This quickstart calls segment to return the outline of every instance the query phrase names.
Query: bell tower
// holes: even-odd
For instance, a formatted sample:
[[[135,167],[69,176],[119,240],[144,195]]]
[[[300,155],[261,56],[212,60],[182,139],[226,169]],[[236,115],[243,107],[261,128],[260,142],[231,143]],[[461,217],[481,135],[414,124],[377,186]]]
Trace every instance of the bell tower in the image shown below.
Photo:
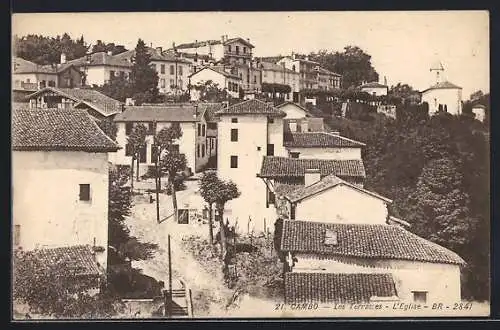
[[[440,83],[444,81],[444,68],[441,62],[440,61],[436,61],[431,65],[430,70],[432,77],[432,85]]]

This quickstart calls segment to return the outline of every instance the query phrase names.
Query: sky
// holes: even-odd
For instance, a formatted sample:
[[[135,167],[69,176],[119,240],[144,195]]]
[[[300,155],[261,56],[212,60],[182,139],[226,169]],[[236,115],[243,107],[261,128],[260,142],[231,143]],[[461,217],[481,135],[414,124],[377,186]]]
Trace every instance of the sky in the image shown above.
[[[83,36],[87,42],[93,43],[97,40],[125,45],[129,49],[134,48],[139,37],[155,47],[171,48],[173,41],[177,44],[210,39],[219,39],[223,36],[248,38],[255,47],[254,56],[288,55],[292,52],[307,53],[323,49],[340,52],[347,45],[356,45],[372,56],[372,63],[379,75],[381,83],[386,76],[388,85],[407,83],[419,90],[429,87],[433,80],[429,69],[433,62],[441,61],[445,69],[444,73],[447,80],[462,87],[464,100],[475,90],[489,91],[489,15],[487,11],[468,11],[356,12],[318,12],[210,12],[170,13],[166,12],[144,13],[56,13],[14,14],[12,20],[12,33],[21,36],[29,34],[41,34],[47,36],[61,35],[66,32],[73,38]]]

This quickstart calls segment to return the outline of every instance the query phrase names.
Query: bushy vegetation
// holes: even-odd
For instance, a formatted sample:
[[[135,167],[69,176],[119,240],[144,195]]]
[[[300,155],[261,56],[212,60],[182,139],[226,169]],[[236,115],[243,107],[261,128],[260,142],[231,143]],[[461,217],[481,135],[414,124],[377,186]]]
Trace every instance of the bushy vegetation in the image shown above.
[[[399,106],[397,110],[397,121],[380,115],[371,115],[374,120],[368,121],[345,119],[329,119],[325,121],[330,128],[340,131],[342,135],[366,143],[363,154],[367,176],[365,187],[393,199],[391,213],[408,221],[412,226],[410,230],[421,236],[455,251],[466,260],[467,266],[464,271],[462,290],[464,298],[481,300],[489,298],[489,246],[490,196],[489,185],[490,177],[488,127],[466,115],[458,116],[442,113],[429,118],[424,106]]]

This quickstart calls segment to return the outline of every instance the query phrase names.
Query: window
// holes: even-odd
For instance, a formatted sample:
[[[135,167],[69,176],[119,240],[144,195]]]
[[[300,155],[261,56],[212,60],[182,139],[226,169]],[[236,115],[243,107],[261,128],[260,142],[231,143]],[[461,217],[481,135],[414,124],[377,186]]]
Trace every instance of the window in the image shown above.
[[[269,124],[273,124],[274,123],[274,119],[272,118],[268,118],[268,122]]]
[[[115,71],[111,70],[110,71],[110,79],[113,79],[115,75]]]
[[[30,83],[30,79],[28,77],[26,80],[27,83]]]
[[[198,136],[201,136],[201,126],[202,126],[199,122],[197,126],[198,130]]]
[[[131,131],[132,133],[133,127],[133,123],[126,123],[125,126],[125,133],[126,135],[130,135]]]
[[[295,158],[298,159],[300,154],[299,152],[290,152],[290,156],[291,158]]]
[[[239,46],[235,46],[236,50],[236,54],[239,54]]]
[[[84,201],[90,201],[90,184],[80,184],[79,187],[79,200]]]
[[[175,87],[174,84],[174,79],[170,79],[170,86],[171,88]]]
[[[238,156],[231,156],[230,159],[230,167],[233,168],[238,168]]]
[[[295,220],[296,206],[295,204],[292,204],[290,208],[290,218],[291,220]]]
[[[425,291],[412,291],[413,295],[413,298],[414,302],[421,303],[426,303],[427,299],[427,292]]]
[[[246,47],[243,47],[243,53],[246,53],[247,50]]]
[[[46,81],[44,80],[43,79],[40,83],[40,88],[45,88],[46,86]]]
[[[198,143],[197,148],[197,157],[200,158],[201,156],[200,150],[200,146]]]
[[[51,87],[55,87],[56,86],[55,81],[51,80],[48,82],[48,86]]]
[[[183,68],[184,67],[180,66],[178,68],[178,75],[181,76],[183,75]]]
[[[206,147],[205,144],[202,144],[202,156],[200,157],[204,158],[205,156],[206,151]]]
[[[160,81],[161,83],[161,88],[165,88],[165,79],[162,78]]]
[[[181,80],[179,80],[179,88],[182,89],[183,87],[183,81]]]
[[[139,153],[139,162],[142,163],[146,163],[147,161],[146,157],[147,151],[147,144],[145,144],[140,148]]]
[[[228,47],[228,51],[231,52],[232,51],[231,46],[230,44]]]
[[[174,65],[170,65],[170,74],[173,75],[174,75],[175,72]]]
[[[274,144],[267,144],[267,156],[274,156]]]
[[[231,123],[238,123],[238,118],[231,118]]]
[[[163,64],[161,64],[160,71],[161,69],[161,74],[165,74],[165,65]]]
[[[234,142],[238,141],[238,129],[231,129],[231,141]]]
[[[257,82],[257,77],[255,74],[254,77],[253,83],[256,84]]]
[[[205,134],[206,127],[204,123],[202,126],[202,135],[204,138]]]
[[[294,65],[292,65],[292,70],[295,71],[296,71],[296,66]]]
[[[15,225],[14,228],[14,235],[13,242],[15,246],[20,245],[20,225]]]
[[[275,204],[275,195],[272,191],[268,191],[269,193],[268,200],[270,205],[271,204]]]

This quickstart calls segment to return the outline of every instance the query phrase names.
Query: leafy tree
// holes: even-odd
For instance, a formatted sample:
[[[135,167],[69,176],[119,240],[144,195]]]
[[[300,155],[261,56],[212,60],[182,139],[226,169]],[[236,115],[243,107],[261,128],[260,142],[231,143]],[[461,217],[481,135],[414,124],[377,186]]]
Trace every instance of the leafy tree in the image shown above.
[[[114,141],[116,141],[117,128],[115,123],[114,123],[112,119],[107,118],[100,121],[97,121],[97,124],[102,131],[109,137]]]
[[[126,259],[131,260],[144,260],[152,257],[153,251],[157,248],[156,244],[140,242],[136,237],[130,235],[130,232],[125,223],[126,217],[130,215],[130,210],[132,206],[132,196],[131,189],[125,185],[129,175],[126,170],[121,170],[117,168],[111,168],[109,175],[109,195],[108,218],[108,243],[109,247],[108,262],[108,266],[111,265],[123,264]]]
[[[96,89],[102,93],[112,98],[122,102],[125,102],[127,98],[133,97],[133,87],[129,80],[122,76],[115,76],[107,82],[102,86],[97,86]]]
[[[113,43],[108,43],[104,42],[101,40],[97,40],[97,42],[92,48],[92,53],[101,52],[111,52],[113,56],[124,52],[128,50],[124,46],[120,45],[116,45]]]
[[[159,94],[158,83],[159,78],[156,70],[151,67],[151,56],[143,40],[139,38],[135,51],[135,55],[133,59],[134,64],[133,64],[130,78],[135,101],[137,105],[144,103],[155,103],[158,99]]]
[[[88,289],[98,285],[98,278],[92,277],[84,277],[79,275],[80,270],[74,267],[71,259],[61,259],[49,264],[41,258],[37,251],[27,251],[17,250],[14,255],[13,262],[13,268],[14,280],[13,287],[14,309],[16,303],[27,304],[31,313],[35,313],[54,318],[107,318],[116,314],[117,300],[106,293],[99,293],[95,295],[90,295]]]
[[[167,174],[168,178],[169,188],[172,193],[172,200],[174,212],[174,216],[176,223],[178,220],[178,211],[176,195],[176,188],[175,181],[178,173],[186,169],[187,163],[186,157],[177,150],[172,149],[167,151],[161,160],[161,169]]]
[[[136,178],[138,181],[139,177],[138,173],[139,171],[139,166],[140,154],[143,148],[145,148],[145,140],[147,133],[146,127],[142,124],[136,124],[127,139],[128,148],[130,148],[131,160],[130,176],[132,191],[133,189],[134,162],[137,159],[137,167]]]
[[[87,53],[88,47],[84,40],[83,35],[81,38],[73,40],[66,32],[61,36],[52,37],[30,34],[22,37],[14,36],[14,51],[15,55],[29,61],[31,61],[40,65],[54,64],[60,62],[61,53],[65,53],[67,60],[70,60],[82,57]]]
[[[227,250],[227,245],[225,231],[225,226],[223,221],[223,217],[224,209],[226,203],[231,200],[239,197],[241,193],[235,183],[231,181],[226,181],[219,179],[215,182],[214,187],[216,199],[216,209],[218,213],[220,225],[221,244],[222,256],[224,260]]]
[[[209,239],[211,244],[213,244],[213,206],[216,202],[217,198],[216,194],[219,181],[216,172],[212,171],[207,171],[203,173],[199,182],[200,194],[208,205],[209,211]]]
[[[371,56],[357,46],[345,46],[343,52],[329,52],[326,50],[322,50],[317,53],[310,53],[310,59],[319,62],[321,66],[329,70],[340,74],[343,76],[342,81],[343,88],[356,87],[362,84],[363,81],[378,81],[379,76],[371,62]]]
[[[199,101],[214,102],[212,103],[220,102],[228,100],[229,96],[226,88],[222,88],[216,83],[210,80],[203,82],[199,82],[195,85],[191,85],[189,89],[196,90],[199,94]]]
[[[413,104],[411,105],[419,104],[421,99],[420,94],[419,92],[415,90],[409,85],[398,82],[395,86],[391,86],[391,87],[388,94],[401,100],[401,103],[408,104]]]

